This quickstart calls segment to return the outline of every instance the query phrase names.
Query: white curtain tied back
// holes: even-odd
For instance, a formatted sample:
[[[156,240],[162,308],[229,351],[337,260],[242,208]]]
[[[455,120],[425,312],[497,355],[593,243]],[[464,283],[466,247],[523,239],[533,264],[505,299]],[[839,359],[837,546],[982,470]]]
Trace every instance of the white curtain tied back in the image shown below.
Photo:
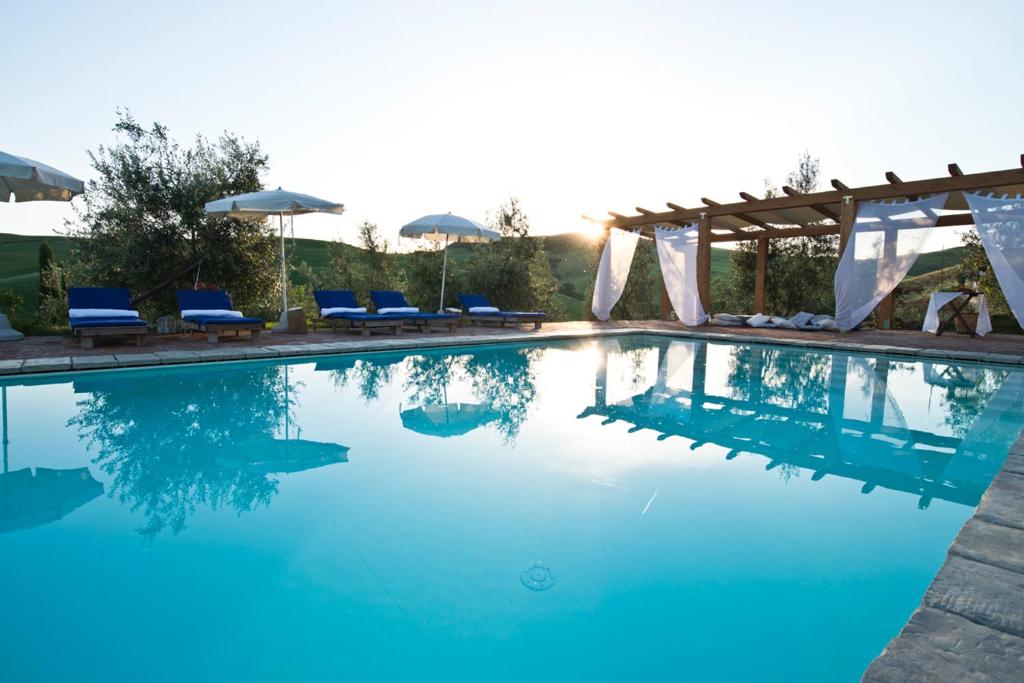
[[[624,290],[640,233],[611,227],[602,254],[596,278],[592,302],[592,312],[598,320],[605,321],[609,319],[612,309],[619,300]]]
[[[655,228],[656,245],[663,279],[667,293],[678,319],[689,327],[703,324],[708,318],[702,306],[697,288],[697,259],[698,227],[695,224],[676,229]]]
[[[866,202],[859,204],[854,226],[835,275],[836,321],[838,328],[845,331],[853,329],[869,315],[878,305],[904,278],[916,261],[939,216],[937,211],[945,205],[948,192],[920,200],[897,203]]]
[[[1019,324],[1024,328],[1024,200],[1020,196],[1007,198],[964,193],[972,214],[974,222],[987,256],[1007,302]]]

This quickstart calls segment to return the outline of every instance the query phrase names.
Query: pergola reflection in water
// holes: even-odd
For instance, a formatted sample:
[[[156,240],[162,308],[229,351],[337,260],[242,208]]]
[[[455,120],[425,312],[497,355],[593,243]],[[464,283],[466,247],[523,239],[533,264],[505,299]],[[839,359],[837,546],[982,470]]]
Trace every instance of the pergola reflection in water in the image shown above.
[[[935,498],[973,506],[979,502],[1021,429],[1012,416],[1024,413],[1024,372],[925,362],[921,370],[925,382],[940,393],[939,401],[951,391],[957,399],[949,402],[945,428],[909,425],[890,383],[915,363],[882,358],[872,359],[843,352],[802,352],[755,345],[737,346],[699,341],[673,341],[668,344],[631,345],[613,340],[598,342],[594,402],[577,417],[603,417],[603,423],[628,422],[631,432],[647,429],[657,432],[659,441],[675,436],[691,440],[691,451],[710,443],[726,449],[729,461],[743,454],[767,457],[766,469],[791,466],[813,472],[812,481],[833,475],[863,482],[863,494],[879,487],[915,494],[923,510]],[[629,356],[635,365],[644,363],[656,355],[656,378],[647,389],[636,392],[636,371],[616,373],[611,366]],[[721,360],[726,362],[728,374],[723,381]],[[915,396],[913,402],[933,399]]]

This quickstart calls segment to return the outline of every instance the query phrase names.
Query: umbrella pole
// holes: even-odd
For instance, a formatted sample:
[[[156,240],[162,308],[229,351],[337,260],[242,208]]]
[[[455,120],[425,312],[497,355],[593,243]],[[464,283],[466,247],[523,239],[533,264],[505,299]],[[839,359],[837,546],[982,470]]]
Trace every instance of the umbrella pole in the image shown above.
[[[287,280],[286,267],[285,242],[283,228],[283,214],[279,213],[280,249],[280,260],[283,308],[277,326],[274,327],[275,331],[286,331],[288,326],[287,319],[288,304],[287,295]]]
[[[443,263],[441,287],[441,295],[439,304],[438,313],[443,313],[443,307],[445,288],[446,273],[447,251],[449,237],[446,233],[445,237],[445,241],[443,249]]]

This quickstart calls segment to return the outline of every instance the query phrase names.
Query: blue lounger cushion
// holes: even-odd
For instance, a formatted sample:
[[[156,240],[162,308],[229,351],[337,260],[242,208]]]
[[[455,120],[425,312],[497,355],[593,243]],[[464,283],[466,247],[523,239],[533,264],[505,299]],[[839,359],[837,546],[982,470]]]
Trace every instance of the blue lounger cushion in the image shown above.
[[[472,313],[473,316],[502,318],[534,319],[547,317],[545,313],[541,312],[505,311],[498,311],[490,313]],[[488,307],[492,307],[486,296],[478,294],[458,294],[458,298],[463,309],[468,313],[471,308]]]
[[[131,303],[129,290],[125,288],[77,287],[68,287],[67,292],[69,309],[117,309],[129,311],[135,310]]]
[[[403,320],[408,316],[401,314],[354,313],[333,313],[322,317],[325,319],[334,319],[360,321],[361,320],[371,321],[380,320],[394,320],[399,321]]]
[[[318,307],[322,310],[332,308],[358,308],[360,307],[354,293],[350,290],[316,290],[313,294]]]
[[[264,323],[263,319],[256,317],[239,317],[227,316],[205,315],[190,315],[182,318],[184,321],[202,324],[257,324],[261,325]]]
[[[402,293],[397,291],[371,290],[370,294],[375,306],[378,310],[384,308],[409,308],[410,304]],[[395,314],[404,318],[412,320],[449,320],[459,318],[459,314],[451,313],[427,313],[420,312],[416,313],[411,313]]]
[[[122,310],[126,312],[124,316],[110,315],[87,317],[69,318],[69,322],[72,329],[89,327],[124,327],[128,326],[147,327],[149,322],[139,319],[131,303],[129,290],[125,288],[77,287],[68,287],[67,292],[69,309],[88,309],[112,311]]]
[[[199,311],[206,310],[213,311],[234,310],[228,293],[223,290],[178,290],[177,295],[180,311]],[[264,322],[261,318],[253,317],[236,317],[213,314],[205,315],[196,313],[182,318],[186,321],[201,324],[260,324]]]
[[[81,328],[104,327],[147,327],[149,322],[133,317],[104,317],[102,318],[79,318],[70,320],[70,327],[73,329]]]

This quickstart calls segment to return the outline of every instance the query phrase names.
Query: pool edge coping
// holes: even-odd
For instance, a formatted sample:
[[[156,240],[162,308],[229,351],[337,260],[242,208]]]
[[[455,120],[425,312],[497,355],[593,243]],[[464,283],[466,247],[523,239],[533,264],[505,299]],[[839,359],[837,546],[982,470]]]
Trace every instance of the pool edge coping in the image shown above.
[[[230,361],[262,360],[313,356],[395,351],[537,341],[580,339],[613,336],[637,335],[715,340],[752,345],[782,346],[912,358],[926,358],[1002,365],[1011,367],[1024,365],[1024,355],[909,347],[813,339],[770,338],[686,329],[672,330],[637,327],[618,327],[606,329],[535,331],[516,332],[491,335],[450,335],[435,338],[427,337],[322,342],[318,341],[272,346],[250,346],[234,348],[225,346],[209,349],[119,353],[115,351],[105,355],[48,357],[40,358],[0,360],[0,377],[46,374]]]
[[[959,682],[965,680],[1003,681],[1018,680],[1024,664],[1024,480],[1024,435],[1011,447],[1001,468],[983,495],[974,513],[961,528],[949,548],[944,561],[921,600],[900,631],[872,661],[862,676],[861,683],[905,683],[911,681]]]

